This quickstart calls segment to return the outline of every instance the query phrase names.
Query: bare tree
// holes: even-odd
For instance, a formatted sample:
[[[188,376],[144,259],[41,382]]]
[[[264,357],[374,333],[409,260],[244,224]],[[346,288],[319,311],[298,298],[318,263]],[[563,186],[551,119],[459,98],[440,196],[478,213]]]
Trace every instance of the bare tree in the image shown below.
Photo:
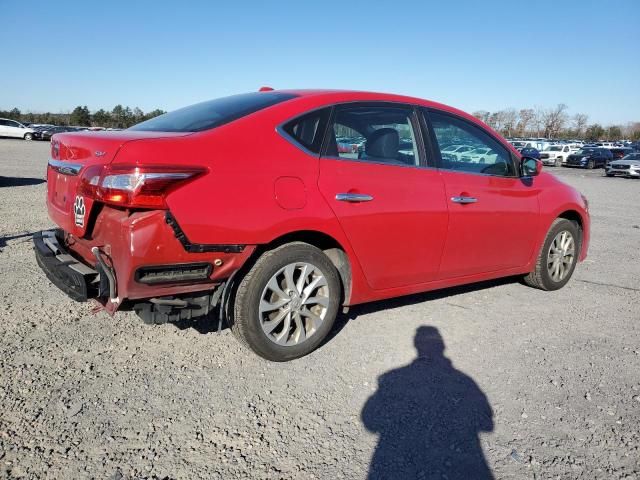
[[[640,140],[640,122],[628,122],[623,128],[622,132],[625,138],[625,139],[636,140]]]
[[[533,125],[535,126],[536,130],[536,136],[540,138],[541,132],[542,127],[543,129],[544,123],[544,114],[545,110],[541,107],[540,106],[536,106],[535,108],[533,120]]]
[[[563,127],[567,120],[566,108],[568,108],[566,104],[558,104],[556,107],[547,109],[542,112],[542,125],[543,123],[545,137],[552,138],[556,136]]]
[[[581,136],[584,130],[588,123],[588,115],[582,113],[578,113],[573,116],[573,125],[576,131],[576,136]]]
[[[479,110],[472,113],[472,115],[481,121],[488,124],[491,113],[487,111],[483,110]]]
[[[521,109],[518,114],[519,118],[518,126],[517,127],[518,135],[522,136],[526,136],[529,127],[531,127],[535,119],[535,110],[528,108],[530,109]]]
[[[497,131],[501,129],[503,121],[503,114],[502,110],[497,112],[493,112],[490,116],[487,123],[490,127]]]
[[[507,137],[510,137],[513,131],[515,130],[518,118],[518,114],[516,110],[512,108],[502,111],[502,117],[503,123],[502,128]]]

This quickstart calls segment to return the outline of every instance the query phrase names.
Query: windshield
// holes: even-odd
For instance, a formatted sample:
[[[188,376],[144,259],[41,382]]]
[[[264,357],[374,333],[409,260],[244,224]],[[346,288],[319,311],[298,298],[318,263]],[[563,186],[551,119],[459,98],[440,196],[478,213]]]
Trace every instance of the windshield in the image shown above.
[[[254,92],[215,99],[186,107],[161,115],[133,126],[129,130],[173,132],[198,132],[219,126],[273,105],[295,97],[293,94],[278,92]]]
[[[640,153],[632,153],[623,157],[623,160],[640,160]]]
[[[547,151],[562,151],[562,147],[560,146],[551,146],[547,148]]]
[[[591,148],[582,148],[584,149],[579,149],[576,153],[576,155],[583,155],[595,153],[595,149]]]

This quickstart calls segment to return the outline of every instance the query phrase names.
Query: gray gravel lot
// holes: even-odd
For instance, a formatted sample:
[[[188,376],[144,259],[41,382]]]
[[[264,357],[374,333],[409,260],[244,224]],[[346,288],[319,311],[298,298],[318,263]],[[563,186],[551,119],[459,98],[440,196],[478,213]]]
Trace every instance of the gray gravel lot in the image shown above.
[[[92,305],[74,303],[49,283],[36,265],[29,235],[52,225],[46,214],[44,174],[50,144],[0,138],[0,412],[0,478],[333,478],[458,478],[465,469],[475,468],[480,478],[485,467],[497,478],[640,478],[640,181],[602,177],[602,170],[548,169],[579,189],[590,199],[593,225],[590,254],[565,289],[547,293],[506,281],[409,297],[357,307],[342,318],[332,338],[317,352],[288,364],[271,364],[242,349],[229,332],[203,334],[192,328],[179,329],[172,325],[146,327],[133,313],[91,314]],[[389,469],[389,457],[403,467],[402,474]]]

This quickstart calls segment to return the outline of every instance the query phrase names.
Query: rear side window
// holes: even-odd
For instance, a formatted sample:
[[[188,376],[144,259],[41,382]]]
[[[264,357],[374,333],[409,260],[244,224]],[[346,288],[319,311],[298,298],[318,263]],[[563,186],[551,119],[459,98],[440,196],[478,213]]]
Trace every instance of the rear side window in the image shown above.
[[[329,129],[328,141],[325,155],[329,157],[336,157],[348,160],[356,160],[379,163],[416,166],[420,165],[418,142],[416,134],[417,128],[413,119],[413,108],[406,106],[369,105],[347,104],[336,107],[333,122]]]
[[[281,102],[294,98],[294,94],[279,92],[254,92],[221,98],[200,103],[179,109],[140,123],[130,128],[130,130],[147,131],[178,132],[196,132],[214,128],[222,125]]]
[[[292,120],[283,126],[284,132],[297,144],[315,154],[319,154],[321,149],[323,139],[330,113],[330,108],[314,111]]]

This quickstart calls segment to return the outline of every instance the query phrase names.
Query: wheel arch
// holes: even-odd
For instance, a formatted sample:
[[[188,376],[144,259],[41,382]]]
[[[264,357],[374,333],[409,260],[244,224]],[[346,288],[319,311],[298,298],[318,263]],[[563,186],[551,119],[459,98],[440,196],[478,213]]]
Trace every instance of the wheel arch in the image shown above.
[[[562,218],[576,223],[579,229],[580,235],[580,260],[582,261],[586,258],[588,246],[590,240],[589,235],[590,223],[588,218],[585,217],[578,209],[568,208],[561,211],[555,218]]]
[[[345,247],[331,235],[317,230],[302,230],[298,231],[294,231],[283,234],[273,239],[268,243],[259,245],[247,262],[251,265],[266,251],[271,250],[285,244],[295,242],[301,242],[309,244],[323,251],[337,269],[341,282],[343,296],[341,303],[348,305],[351,297],[353,277],[352,263]]]
[[[580,213],[576,210],[569,209],[562,212],[556,218],[563,218],[577,223],[580,228],[581,232],[584,230],[584,221]]]

